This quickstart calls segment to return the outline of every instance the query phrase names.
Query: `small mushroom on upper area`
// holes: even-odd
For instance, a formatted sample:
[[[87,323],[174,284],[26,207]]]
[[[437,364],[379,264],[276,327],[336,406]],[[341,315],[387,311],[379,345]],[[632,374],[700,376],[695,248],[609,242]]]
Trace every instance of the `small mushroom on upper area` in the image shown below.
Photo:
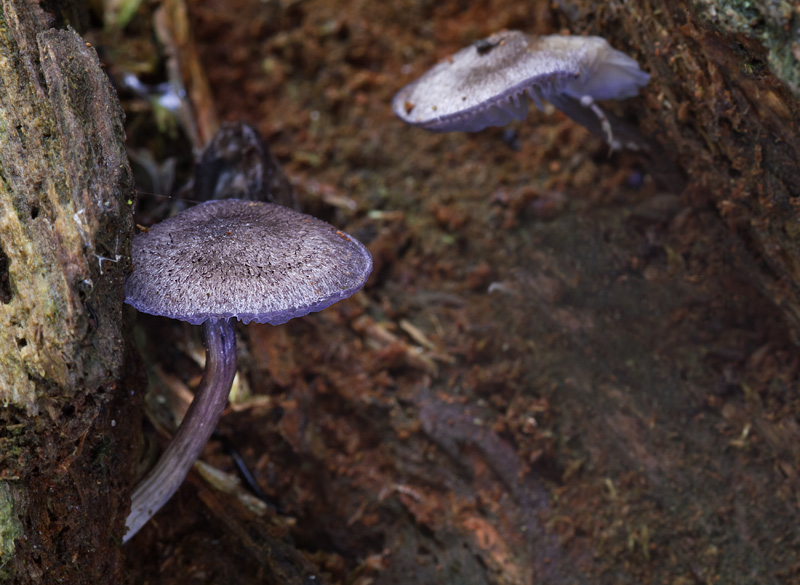
[[[129,540],[169,499],[179,487],[213,431],[226,403],[236,369],[234,319],[278,325],[314,311],[320,311],[360,290],[371,272],[372,260],[366,248],[353,238],[322,221],[280,205],[232,199],[205,202],[180,213],[135,236],[132,251],[134,269],[125,283],[126,302],[142,312],[202,324],[207,353],[205,370],[191,406],[179,428],[157,464],[134,490],[124,541]]]
[[[615,126],[596,104],[596,100],[621,99],[635,96],[640,88],[647,84],[650,76],[642,70],[634,59],[611,47],[605,39],[592,36],[566,36],[556,35],[533,37],[518,31],[501,31],[458,52],[441,62],[397,93],[392,104],[393,112],[405,122],[435,132],[457,131],[474,132],[490,126],[502,126],[515,119],[522,120],[527,114],[529,97],[542,110],[544,99],[593,132],[606,138],[615,147]]]

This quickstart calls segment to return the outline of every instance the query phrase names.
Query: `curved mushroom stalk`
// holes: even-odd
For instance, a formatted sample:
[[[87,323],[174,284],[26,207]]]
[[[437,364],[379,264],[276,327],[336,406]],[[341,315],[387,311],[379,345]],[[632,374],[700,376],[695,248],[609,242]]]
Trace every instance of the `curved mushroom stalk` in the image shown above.
[[[213,431],[225,407],[236,371],[236,345],[233,318],[221,319],[209,319],[203,323],[203,334],[206,347],[206,366],[193,401],[176,433],[154,468],[147,475],[135,489],[132,495],[131,511],[126,520],[127,531],[122,542],[130,540],[138,531],[176,492],[200,454]]]
[[[548,97],[552,105],[571,119],[584,127],[593,134],[605,139],[613,151],[625,148],[630,150],[649,151],[654,150],[648,140],[639,132],[638,128],[613,114],[604,110],[590,99],[579,100],[564,94],[562,95],[552,95]]]

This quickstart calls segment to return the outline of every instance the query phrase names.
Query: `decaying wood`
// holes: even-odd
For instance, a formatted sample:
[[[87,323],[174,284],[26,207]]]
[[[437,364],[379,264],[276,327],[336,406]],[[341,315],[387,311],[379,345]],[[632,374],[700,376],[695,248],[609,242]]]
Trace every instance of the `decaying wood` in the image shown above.
[[[677,3],[666,0],[639,0],[632,2],[610,2],[600,11],[592,0],[563,0],[558,3],[577,31],[585,30],[606,35],[616,47],[631,51],[653,76],[645,91],[647,107],[640,112],[646,129],[674,152],[689,178],[688,192],[696,204],[713,203],[750,254],[741,257],[738,269],[783,309],[793,328],[796,341],[800,328],[800,247],[797,236],[800,217],[800,135],[797,124],[800,119],[800,102],[789,77],[781,80],[772,64],[776,58],[761,41],[778,43],[796,27],[797,15],[787,8],[784,15],[777,5],[739,9],[765,13],[737,16],[737,7],[713,0],[691,3]],[[797,70],[797,57],[782,59],[795,64],[786,71]],[[738,17],[744,27],[733,26]]]
[[[126,514],[130,448],[119,443],[118,437],[136,436],[138,421],[123,376],[124,341],[121,325],[123,275],[128,271],[132,218],[132,182],[123,144],[122,112],[94,51],[72,30],[49,29],[52,20],[33,2],[7,0],[0,14],[0,211],[0,494],[0,577],[20,583],[112,583],[120,577],[119,542]]]

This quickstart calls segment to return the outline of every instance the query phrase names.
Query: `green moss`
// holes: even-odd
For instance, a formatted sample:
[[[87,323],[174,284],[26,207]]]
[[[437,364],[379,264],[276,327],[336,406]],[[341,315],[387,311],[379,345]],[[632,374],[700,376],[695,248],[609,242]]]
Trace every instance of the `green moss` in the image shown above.
[[[739,33],[758,39],[768,50],[768,64],[773,73],[787,83],[795,92],[800,93],[800,36],[796,33],[800,27],[800,14],[794,9],[793,2],[788,0],[695,0],[695,11],[701,19],[724,31]]]
[[[7,567],[9,560],[14,556],[16,541],[23,535],[22,530],[22,525],[15,512],[14,500],[8,482],[0,482],[0,581],[4,581],[12,577],[10,571]]]

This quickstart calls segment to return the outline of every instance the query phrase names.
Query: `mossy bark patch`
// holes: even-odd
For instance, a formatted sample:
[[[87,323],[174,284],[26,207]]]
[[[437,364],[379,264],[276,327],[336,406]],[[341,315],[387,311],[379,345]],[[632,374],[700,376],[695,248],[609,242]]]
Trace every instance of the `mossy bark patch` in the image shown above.
[[[125,380],[122,326],[123,277],[129,269],[133,187],[124,146],[123,114],[95,52],[75,31],[48,29],[52,21],[36,3],[4,1],[0,15],[0,406],[0,499],[5,503],[0,519],[2,550],[6,572],[13,572],[17,582],[107,582],[118,570],[118,538],[123,529],[128,472],[127,453],[117,438],[128,430]]]
[[[130,188],[125,154],[118,139],[122,136],[121,115],[112,99],[111,89],[94,55],[74,32],[52,30],[26,39],[7,14],[2,41],[3,62],[0,74],[5,96],[1,104],[0,147],[0,245],[3,251],[4,302],[0,308],[1,360],[6,365],[0,372],[0,400],[35,415],[44,404],[35,391],[40,380],[63,389],[65,398],[83,386],[94,387],[118,366],[119,333],[113,331],[119,321],[120,306],[101,316],[98,310],[110,311],[114,305],[97,302],[112,290],[119,296],[119,283],[125,268],[126,248],[130,230],[130,214],[121,190]],[[100,344],[110,351],[96,353],[79,350],[85,342]],[[95,67],[99,75],[88,74]]]
[[[16,540],[22,536],[22,527],[21,523],[14,513],[15,508],[12,493],[9,487],[4,483],[0,481],[0,580],[7,578],[11,575],[4,568],[13,556],[15,549]]]

